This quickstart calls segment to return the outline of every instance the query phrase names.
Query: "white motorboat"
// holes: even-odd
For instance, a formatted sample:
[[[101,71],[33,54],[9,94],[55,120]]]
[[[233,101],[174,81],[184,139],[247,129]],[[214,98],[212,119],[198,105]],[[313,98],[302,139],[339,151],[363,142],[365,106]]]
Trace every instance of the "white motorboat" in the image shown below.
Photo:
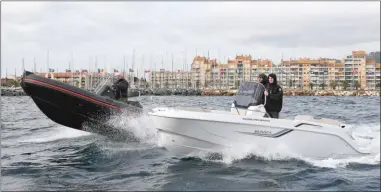
[[[286,146],[289,151],[300,156],[314,158],[326,158],[330,157],[364,155],[369,153],[358,146],[351,134],[351,129],[337,120],[323,118],[319,119],[306,115],[298,115],[291,119],[287,118],[281,118],[277,119],[268,117],[264,108],[266,100],[263,96],[264,86],[261,84],[253,82],[244,82],[241,85],[234,102],[231,107],[231,111],[209,110],[201,108],[195,109],[190,108],[186,109],[178,108],[155,108],[149,114],[152,118],[158,132],[161,144],[171,152],[178,156],[190,155],[201,152],[205,152],[218,153],[222,151],[237,146],[248,145],[265,148],[271,148],[279,146]]]

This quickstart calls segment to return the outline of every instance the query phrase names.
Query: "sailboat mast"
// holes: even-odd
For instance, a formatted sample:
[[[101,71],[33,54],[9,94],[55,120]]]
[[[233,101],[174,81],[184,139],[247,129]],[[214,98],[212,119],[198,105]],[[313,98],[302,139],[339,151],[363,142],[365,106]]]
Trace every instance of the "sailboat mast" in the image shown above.
[[[126,78],[125,76],[126,70],[125,72],[126,62],[126,56],[124,56],[123,61],[123,77]]]
[[[152,70],[153,60],[153,55],[151,50],[150,64],[150,73],[151,75],[150,76],[152,80],[153,68]],[[153,80],[151,83],[151,90],[153,87]]]
[[[22,58],[22,74],[23,74],[25,69],[24,66],[24,58]]]
[[[135,49],[133,49],[132,64],[132,80],[130,80],[131,84],[134,85],[134,65],[135,53]]]
[[[49,67],[49,50],[47,50],[47,72],[49,73],[50,72]]]
[[[34,56],[34,73],[36,73],[36,60]]]

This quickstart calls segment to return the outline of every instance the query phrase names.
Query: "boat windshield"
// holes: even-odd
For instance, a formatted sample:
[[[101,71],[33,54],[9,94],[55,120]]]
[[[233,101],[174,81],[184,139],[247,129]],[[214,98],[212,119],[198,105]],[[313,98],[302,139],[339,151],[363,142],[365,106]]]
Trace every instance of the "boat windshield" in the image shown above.
[[[114,77],[112,76],[106,76],[104,77],[99,80],[94,88],[94,92],[97,94],[99,94],[100,90],[103,90],[101,89],[105,86],[109,86],[113,85],[114,81]]]
[[[262,84],[255,82],[242,82],[240,86],[240,88],[236,95],[234,103],[236,107],[244,108],[248,108],[250,106],[256,106],[262,104],[263,104],[263,96],[265,88]]]

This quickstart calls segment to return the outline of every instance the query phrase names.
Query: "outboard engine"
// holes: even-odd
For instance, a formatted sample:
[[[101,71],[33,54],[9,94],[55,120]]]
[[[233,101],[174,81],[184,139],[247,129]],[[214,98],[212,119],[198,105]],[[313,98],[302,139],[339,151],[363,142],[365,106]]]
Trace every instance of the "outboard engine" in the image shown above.
[[[115,93],[114,91],[110,86],[106,85],[102,87],[99,91],[99,95],[106,97],[108,97],[112,99],[115,99]]]

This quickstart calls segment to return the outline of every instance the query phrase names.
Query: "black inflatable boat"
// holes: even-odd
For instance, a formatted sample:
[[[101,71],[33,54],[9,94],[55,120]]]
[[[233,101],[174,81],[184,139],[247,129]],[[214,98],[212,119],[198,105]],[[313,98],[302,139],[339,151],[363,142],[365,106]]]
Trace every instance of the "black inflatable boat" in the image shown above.
[[[139,102],[135,101],[117,101],[113,99],[115,95],[112,88],[109,86],[103,86],[97,94],[62,82],[36,75],[30,71],[25,71],[20,84],[26,94],[30,96],[41,111],[49,118],[56,123],[72,128],[80,130],[88,131],[100,134],[107,134],[116,130],[104,123],[111,116],[120,113],[125,110],[132,113],[139,113],[142,111],[142,107]],[[83,129],[85,124],[96,129],[87,130]]]

